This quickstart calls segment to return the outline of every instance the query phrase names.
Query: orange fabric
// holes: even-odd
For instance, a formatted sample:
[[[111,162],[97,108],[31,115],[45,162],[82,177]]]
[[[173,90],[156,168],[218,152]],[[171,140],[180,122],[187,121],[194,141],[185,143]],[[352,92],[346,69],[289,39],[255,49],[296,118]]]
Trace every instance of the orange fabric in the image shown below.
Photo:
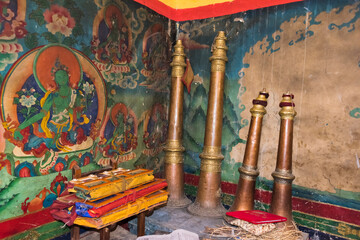
[[[186,68],[184,75],[181,80],[182,80],[182,81],[185,85],[188,91],[189,94],[191,90],[191,85],[193,81],[194,77],[194,75],[189,59],[187,59],[186,62],[187,65]]]
[[[152,170],[142,169],[130,170],[123,169],[100,173],[98,176],[88,176],[83,178],[77,179],[73,179],[70,184],[75,184],[71,192],[75,192],[78,197],[85,199],[89,201],[95,201],[100,199],[126,190],[149,182],[154,179],[153,172]]]
[[[214,4],[211,2],[207,5],[196,6],[196,1],[190,0],[186,0],[187,4],[188,3],[194,2],[194,7],[189,7],[177,9],[170,6],[166,4],[166,1],[154,0],[134,0],[137,2],[148,7],[162,15],[166,17],[175,21],[184,21],[209,18],[221,16],[262,8],[294,2],[304,1],[302,0],[239,0],[227,1],[219,2]],[[179,3],[183,0],[177,0]]]
[[[117,207],[121,206],[127,203],[132,202],[141,197],[143,197],[166,187],[167,185],[166,181],[164,180],[160,180],[153,182],[149,183],[137,188],[133,189],[131,189],[123,193],[123,197],[119,199],[108,204],[98,208],[94,208],[89,210],[89,215],[93,217],[99,217],[103,215]]]
[[[140,198],[134,202],[128,204],[115,209],[102,216],[98,218],[77,217],[73,223],[82,226],[100,229],[104,227],[120,221],[127,218],[152,208],[166,203],[168,196],[168,191],[161,190],[145,197]]]

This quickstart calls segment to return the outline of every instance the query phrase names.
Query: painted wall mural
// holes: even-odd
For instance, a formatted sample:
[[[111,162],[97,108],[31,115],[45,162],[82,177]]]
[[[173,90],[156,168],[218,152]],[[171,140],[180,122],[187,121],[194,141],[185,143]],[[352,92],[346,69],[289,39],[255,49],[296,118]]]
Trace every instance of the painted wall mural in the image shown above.
[[[354,109],[349,112],[351,113],[349,113],[351,117],[358,118],[360,118],[360,108],[354,108]]]
[[[146,167],[158,172],[162,170],[164,155],[162,151],[166,138],[171,54],[168,20],[132,1],[109,0],[75,1],[14,0],[3,1],[0,17],[0,70],[1,80],[0,173],[0,221],[30,213],[48,206],[55,198],[63,193],[66,179],[71,179],[71,168],[78,164],[85,172],[109,165],[112,160],[127,168]],[[268,208],[272,183],[271,173],[275,165],[279,127],[278,106],[282,93],[289,90],[294,93],[297,113],[294,138],[294,217],[298,224],[336,236],[357,239],[360,228],[359,216],[360,186],[357,180],[359,176],[359,96],[358,92],[359,58],[358,51],[360,5],[358,1],[331,1],[319,0],[296,3],[197,21],[178,22],[176,37],[182,39],[194,71],[195,77],[190,93],[184,93],[184,131],[186,190],[190,194],[196,191],[196,176],[199,172],[200,163],[199,154],[202,150],[210,74],[210,61],[212,41],[219,30],[226,30],[229,49],[226,69],[222,150],[225,157],[222,166],[222,177],[224,188],[223,203],[231,205],[239,174],[237,169],[241,165],[248,131],[251,101],[264,86],[271,93],[264,121],[259,163],[261,173],[258,183],[256,207],[264,210]],[[335,209],[337,214],[326,215]]]
[[[64,192],[66,181],[71,178],[71,170],[76,164],[86,172],[110,165],[112,161],[118,162],[122,167],[131,168],[137,167],[136,161],[146,152],[151,152],[151,158],[145,158],[145,166],[154,166],[155,171],[160,171],[160,163],[164,161],[161,151],[166,136],[169,89],[169,71],[170,45],[167,19],[131,1],[78,1],[68,0],[64,1],[18,0],[2,2],[0,40],[1,107],[0,146],[0,221],[30,213],[49,207],[54,200]]]
[[[78,156],[78,165],[88,164],[92,156],[84,159],[85,154],[93,147],[97,123],[103,119],[106,104],[104,83],[100,74],[89,59],[62,45],[54,44],[30,51],[16,62],[3,81],[1,92],[2,106],[1,112],[3,124],[5,128],[4,137],[15,146],[10,154],[16,159],[22,159],[15,162],[15,176],[22,177],[34,176],[47,174],[52,171],[60,171],[72,167],[75,162],[68,162],[69,156],[76,152]]]
[[[93,38],[91,42],[91,50],[95,57],[95,63],[102,73],[106,81],[113,85],[125,89],[129,88],[134,89],[139,85],[158,91],[168,91],[170,52],[170,45],[169,38],[163,21],[156,14],[149,15],[142,7],[132,11],[123,1],[105,1],[101,4],[97,3],[99,9],[93,23]],[[143,34],[142,39],[138,40],[142,42],[142,49],[138,45],[134,46],[133,43],[137,42],[139,34]],[[138,61],[142,60],[143,68],[138,68]],[[146,20],[151,25],[144,25]]]
[[[130,73],[131,67],[129,64],[132,60],[134,50],[132,44],[132,40],[133,34],[132,29],[120,8],[117,4],[109,4],[102,7],[95,18],[93,25],[93,39],[91,43],[91,47],[96,60],[95,62],[97,66],[103,73],[107,81],[120,86],[123,88],[135,88],[139,77],[138,75],[134,78],[130,75],[126,77],[125,73]],[[129,13],[130,11],[124,3],[123,8]],[[138,34],[140,32],[133,32]],[[132,69],[134,72],[134,65]]]
[[[36,195],[36,197],[28,202],[29,198],[29,197],[25,199],[25,201],[21,204],[21,208],[24,213],[25,214],[29,212],[29,213],[41,210],[43,207],[47,207],[51,206],[51,205],[56,198],[62,196],[66,189],[67,183],[66,183],[68,179],[64,176],[62,176],[60,172],[54,179],[51,183],[49,189],[45,187]]]
[[[99,148],[103,155],[104,159],[100,160],[99,164],[104,166],[109,165],[109,158],[115,157],[114,161],[121,162],[127,161],[135,158],[136,154],[132,152],[137,146],[137,140],[138,122],[137,118],[135,114],[132,110],[128,108],[122,103],[118,103],[113,106],[109,115],[107,115],[106,124],[103,124],[103,131],[101,131],[100,136]]]
[[[356,109],[360,99],[356,91],[358,87],[358,75],[360,71],[358,64],[358,56],[349,52],[359,52],[359,46],[353,42],[360,36],[359,2],[327,11],[315,12],[308,10],[304,15],[291,18],[281,24],[278,30],[272,33],[273,40],[265,37],[252,46],[251,51],[246,53],[243,61],[249,65],[239,71],[243,77],[238,81],[248,87],[243,97],[249,99],[251,94],[255,95],[258,88],[264,87],[270,90],[272,97],[273,104],[269,104],[267,121],[274,123],[276,118],[277,107],[275,103],[280,101],[279,87],[291,90],[294,94],[298,114],[295,125],[294,158],[294,171],[299,177],[295,180],[295,184],[324,191],[335,193],[341,190],[356,192],[360,192],[360,186],[355,179],[359,174],[355,157],[360,147],[359,140],[359,131],[356,116]],[[264,138],[262,144],[262,176],[271,179],[270,175],[273,170],[270,163],[276,158],[275,152],[276,147],[269,138]],[[268,123],[263,130],[264,136],[277,137],[277,129]],[[313,174],[309,169],[318,169],[317,174]],[[241,137],[246,134],[245,130],[240,132]]]
[[[144,148],[139,158],[135,161],[134,166],[137,168],[143,168],[152,169],[156,172],[163,171],[164,156],[163,149],[165,146],[167,138],[167,130],[168,126],[167,119],[168,115],[165,105],[159,103],[155,103],[151,108],[143,113],[141,118],[143,139]]]
[[[60,43],[68,46],[72,46],[79,43],[83,46],[82,49],[85,53],[89,51],[85,48],[86,44],[80,40],[86,35],[83,23],[85,14],[81,10],[82,6],[80,1],[67,0],[69,1],[28,1],[29,11],[23,12],[24,16],[27,13],[28,20],[31,20],[31,25],[28,25],[29,32],[25,39],[25,44],[28,49],[32,49],[36,47],[40,44],[56,43]]]
[[[170,48],[171,48],[168,34],[166,33],[163,25],[159,23],[154,23],[147,29],[144,36],[143,41],[142,61],[144,65],[144,69],[141,70],[141,73],[146,76],[146,80],[139,85],[144,86],[150,89],[154,89],[158,91],[167,91],[168,87],[166,83],[170,81],[169,75],[170,67],[171,55]]]
[[[17,59],[19,53],[23,51],[23,47],[18,41],[19,39],[23,39],[27,34],[25,16],[26,6],[26,0],[18,0],[16,1],[4,1],[2,4],[2,10],[0,16],[1,21],[0,26],[1,26],[0,35],[0,46],[1,50],[0,57],[0,71],[3,71],[7,65],[14,63]]]
[[[279,110],[279,103],[284,92],[290,91],[294,94],[297,114],[295,119],[293,157],[293,170],[295,177],[293,195],[293,206],[295,219],[299,225],[334,235],[331,237],[358,239],[360,208],[359,159],[360,139],[358,123],[360,98],[358,93],[359,85],[359,46],[360,6],[358,1],[319,1],[296,3],[241,13],[217,18],[183,22],[179,23],[177,35],[196,47],[186,47],[194,72],[197,78],[189,95],[185,94],[184,133],[186,185],[187,193],[195,195],[200,163],[199,154],[202,150],[206,113],[208,85],[210,80],[210,64],[207,60],[211,55],[211,51],[204,46],[211,46],[217,31],[226,30],[229,49],[227,53],[229,60],[226,67],[223,140],[222,152],[225,158],[222,164],[223,203],[231,206],[239,177],[238,168],[242,164],[249,126],[252,99],[256,97],[259,91],[266,87],[270,94],[264,119],[259,160],[260,176],[257,183],[256,206],[267,211],[271,199],[272,179],[271,173],[275,170],[280,125]],[[340,215],[325,214],[336,209]]]

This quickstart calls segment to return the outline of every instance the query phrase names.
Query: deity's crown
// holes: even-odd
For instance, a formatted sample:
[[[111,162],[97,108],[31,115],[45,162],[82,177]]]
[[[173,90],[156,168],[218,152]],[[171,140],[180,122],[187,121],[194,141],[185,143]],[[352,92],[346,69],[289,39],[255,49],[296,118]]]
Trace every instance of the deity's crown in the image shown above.
[[[51,70],[51,75],[54,80],[55,76],[55,73],[60,70],[64,70],[65,71],[69,74],[69,68],[65,65],[61,64],[60,60],[59,59],[58,57],[55,62],[54,68],[53,66]]]

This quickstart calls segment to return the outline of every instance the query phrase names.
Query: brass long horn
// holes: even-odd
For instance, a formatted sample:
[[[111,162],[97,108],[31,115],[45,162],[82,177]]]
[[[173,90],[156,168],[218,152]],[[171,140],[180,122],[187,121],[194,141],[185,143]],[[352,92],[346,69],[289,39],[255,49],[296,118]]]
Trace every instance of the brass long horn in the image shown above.
[[[200,177],[197,194],[195,202],[188,207],[188,210],[191,214],[210,217],[222,217],[225,212],[225,208],[221,205],[221,163],[224,158],[221,152],[222,124],[223,112],[224,85],[225,65],[227,60],[226,53],[227,50],[225,33],[221,30],[215,39],[213,54],[210,58],[211,64],[211,70],[209,94],[205,132],[203,152],[200,155],[201,160],[200,173]]]
[[[185,149],[182,145],[183,123],[183,113],[184,85],[181,80],[184,74],[184,67],[186,67],[184,49],[181,40],[177,40],[175,47],[174,45],[173,62],[171,63],[172,69],[171,96],[169,116],[169,121],[167,143],[164,149],[165,153],[165,175],[168,185],[169,196],[167,205],[168,207],[177,208],[184,207],[190,204],[192,202],[184,195],[184,181],[183,158],[183,153]]]
[[[279,113],[281,117],[281,123],[279,141],[276,168],[272,175],[274,179],[273,188],[272,199],[270,208],[270,212],[287,218],[287,222],[286,223],[288,227],[292,227],[292,219],[293,221],[292,212],[292,181],[296,178],[292,173],[292,156],[293,134],[293,123],[296,113],[294,109],[295,104],[293,102],[294,95],[287,93],[282,96],[282,100],[280,104],[281,109]]]
[[[257,167],[261,135],[262,123],[263,117],[266,113],[265,107],[267,106],[267,99],[269,95],[264,88],[264,91],[259,92],[259,96],[253,100],[253,106],[250,110],[251,114],[251,120],[243,162],[242,166],[239,168],[240,176],[238,184],[234,202],[229,211],[235,211],[252,210],[254,207],[254,195],[255,191],[256,179],[259,174],[258,168]]]

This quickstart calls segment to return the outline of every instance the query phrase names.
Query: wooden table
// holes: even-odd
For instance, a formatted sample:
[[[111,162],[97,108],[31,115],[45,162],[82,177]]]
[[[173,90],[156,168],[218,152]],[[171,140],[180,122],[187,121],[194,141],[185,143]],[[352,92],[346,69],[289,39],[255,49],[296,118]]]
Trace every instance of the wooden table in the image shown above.
[[[142,211],[142,212],[136,214],[138,222],[137,225],[137,237],[145,235],[145,215],[149,215],[153,212],[153,208]],[[72,173],[73,179],[76,178],[84,177],[91,174],[94,174],[113,169],[117,169],[117,164],[113,164],[112,168],[103,169],[86,173],[82,174],[81,171],[80,167],[76,166],[72,169]],[[120,219],[117,223],[111,224],[100,229],[100,240],[109,240],[110,238],[110,230],[115,229],[118,223],[119,222],[124,220],[126,219]],[[71,240],[79,240],[80,238],[80,226],[74,224],[71,228]],[[133,216],[128,217],[129,218]]]
[[[144,236],[145,234],[145,217],[147,212],[151,210],[147,210],[137,214],[137,221],[138,219],[137,228],[137,236]],[[111,229],[115,229],[117,225],[118,224],[113,224],[108,226],[107,226],[100,229],[100,240],[108,240],[110,239],[110,235]],[[71,228],[71,240],[79,240],[80,238],[80,226],[76,225],[73,225]],[[125,219],[121,219],[120,221],[124,220]]]

